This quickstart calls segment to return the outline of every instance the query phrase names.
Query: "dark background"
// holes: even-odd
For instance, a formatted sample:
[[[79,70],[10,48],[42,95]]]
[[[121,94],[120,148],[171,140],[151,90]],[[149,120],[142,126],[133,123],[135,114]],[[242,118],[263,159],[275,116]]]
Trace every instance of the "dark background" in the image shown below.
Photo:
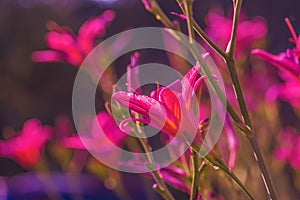
[[[55,20],[58,24],[69,26],[75,33],[87,18],[101,14],[104,9],[110,8],[116,11],[116,17],[104,38],[108,37],[127,29],[150,26],[161,26],[152,15],[145,10],[142,3],[137,0],[121,0],[114,3],[107,3],[83,0],[0,0],[0,129],[10,126],[18,130],[22,128],[23,123],[29,119],[35,117],[47,124],[52,124],[57,115],[62,114],[72,117],[71,101],[73,83],[78,69],[68,64],[56,63],[47,64],[31,62],[31,53],[36,50],[47,49],[44,36],[47,32],[45,24],[49,20]],[[276,54],[293,45],[288,40],[290,33],[284,21],[284,17],[290,17],[297,33],[300,33],[300,0],[276,0],[272,1],[260,0],[244,0],[243,11],[251,18],[255,16],[263,16],[268,24],[268,47],[269,51]],[[201,26],[205,29],[204,17],[212,5],[220,5],[229,13],[232,0],[221,1],[211,0],[195,0],[194,14]],[[0,176],[11,176],[25,171],[18,164],[8,159],[0,158]],[[175,1],[159,1],[166,12],[179,11]],[[117,63],[124,70],[129,60],[129,54],[125,60]],[[170,16],[175,20],[175,16]]]
[[[0,123],[0,127],[7,126],[12,126],[20,129],[24,121],[35,116],[46,123],[51,123],[56,115],[62,113],[71,115],[71,97],[73,82],[77,69],[67,64],[54,64],[35,63],[31,61],[31,53],[36,50],[47,49],[46,44],[44,40],[44,36],[47,32],[45,25],[48,20],[55,20],[58,24],[68,26],[76,32],[84,21],[93,16],[99,15],[106,8],[110,8],[116,11],[117,15],[105,37],[108,37],[121,31],[132,28],[147,26],[161,26],[150,13],[146,12],[141,2],[137,0],[125,0],[110,4],[81,0],[43,1],[45,0],[0,0],[0,7]],[[300,14],[299,10],[300,6],[300,2],[296,0],[276,1],[266,1],[254,0],[252,1],[244,1],[244,11],[250,18],[257,15],[262,16],[267,20],[269,31],[269,50],[273,53],[278,53],[293,45],[288,40],[290,33],[283,19],[288,16],[291,20],[296,30],[300,33]],[[200,0],[195,2],[195,6],[194,13],[196,18],[203,27],[205,27],[203,20],[211,5],[221,5],[226,11],[230,11],[231,5],[231,1],[210,1]],[[178,11],[177,5],[171,1],[161,1],[162,6],[166,12],[171,11]],[[126,63],[119,67],[126,67]],[[175,20],[176,16],[170,16]]]

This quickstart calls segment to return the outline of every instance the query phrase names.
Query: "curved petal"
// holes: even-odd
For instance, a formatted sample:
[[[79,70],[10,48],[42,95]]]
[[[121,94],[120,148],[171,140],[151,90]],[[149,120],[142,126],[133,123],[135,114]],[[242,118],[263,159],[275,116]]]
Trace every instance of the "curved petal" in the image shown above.
[[[32,53],[32,60],[35,62],[45,62],[49,63],[54,62],[64,62],[65,60],[63,54],[60,53],[56,51],[50,50],[46,50],[42,51],[36,51]]]
[[[80,29],[78,33],[78,36],[77,41],[79,46],[84,53],[87,54],[93,49],[95,45],[94,44],[96,37],[103,37],[106,32],[106,28],[114,18],[115,17],[115,13],[114,12],[110,10],[106,10],[103,14],[97,17],[93,18],[90,19],[83,24]]]
[[[300,68],[297,64],[286,58],[283,55],[279,56],[273,55],[265,51],[258,49],[256,49],[252,51],[252,54],[272,64],[277,67],[281,70],[289,73],[294,76],[298,79],[300,79]]]
[[[48,44],[49,47],[55,50],[57,50],[62,52],[65,54],[66,60],[67,61],[71,64],[75,65],[76,66],[80,66],[83,60],[83,57],[77,46],[76,42],[73,36],[67,33],[61,33],[53,32],[49,32],[46,36],[46,40]]]
[[[112,97],[113,98],[123,105],[149,119],[150,119],[149,111],[151,110],[153,115],[159,116],[163,116],[164,112],[161,108],[160,103],[156,100],[150,97],[143,95],[138,95],[133,93],[129,93],[121,91],[120,91],[113,94]]]

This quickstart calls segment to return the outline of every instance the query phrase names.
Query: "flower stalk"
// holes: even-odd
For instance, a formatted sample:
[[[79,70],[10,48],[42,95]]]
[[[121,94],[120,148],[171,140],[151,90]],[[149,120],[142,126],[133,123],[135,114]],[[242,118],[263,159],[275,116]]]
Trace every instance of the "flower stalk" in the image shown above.
[[[247,107],[243,93],[239,81],[235,63],[234,58],[236,43],[237,33],[239,18],[240,13],[242,4],[242,0],[238,0],[234,2],[234,10],[233,25],[232,29],[231,38],[229,42],[227,47],[225,60],[227,64],[236,94],[237,98],[243,118],[246,125],[252,130],[253,130],[252,124]],[[255,157],[258,163],[261,173],[269,198],[269,199],[276,200],[276,195],[273,183],[269,172],[267,168],[262,154],[257,140],[256,133],[247,136],[251,145]]]
[[[253,200],[255,199],[252,195],[239,179],[222,161],[218,159],[211,158],[210,156],[206,156],[205,159],[214,167],[216,167],[220,169],[232,179],[241,189],[246,195],[249,199]]]
[[[184,7],[187,14],[187,23],[189,38],[189,42],[192,43],[193,43],[194,39],[194,33],[192,25],[193,13],[192,15],[193,10],[192,6],[193,0],[185,0],[183,1],[184,3]]]
[[[237,33],[239,18],[240,13],[242,5],[242,0],[237,0],[233,2],[234,6],[234,11],[233,24],[231,36],[227,46],[226,52],[222,51],[214,42],[212,42],[206,34],[193,18],[192,24],[194,29],[203,40],[216,52],[222,57],[223,57],[228,67],[233,84],[233,85],[243,118],[244,123],[240,121],[239,117],[235,115],[237,114],[232,110],[232,107],[227,105],[227,109],[230,114],[238,127],[242,130],[249,140],[255,157],[259,165],[264,183],[270,199],[276,199],[276,195],[274,187],[271,178],[270,174],[267,169],[255,134],[252,130],[253,130],[251,121],[245,100],[240,84],[237,73],[234,58],[236,43]]]
[[[192,158],[193,170],[192,177],[193,175],[192,180],[192,184],[190,196],[190,200],[193,200],[197,194],[198,190],[197,185],[198,185],[199,175],[199,168],[198,170],[199,166],[198,159],[197,154],[196,156],[193,152]]]
[[[185,0],[183,1],[177,0],[184,14],[187,15],[189,36],[190,40],[193,37],[191,29],[192,27],[204,41],[225,60],[229,70],[233,85],[243,118],[242,120],[228,101],[213,78],[209,72],[209,70],[198,54],[197,50],[193,49],[193,45],[188,45],[191,49],[191,51],[195,57],[203,66],[203,70],[208,77],[209,82],[215,90],[222,102],[225,104],[228,111],[234,121],[234,123],[248,138],[254,153],[259,165],[266,189],[268,193],[270,199],[277,200],[274,187],[269,173],[266,167],[255,133],[254,133],[251,121],[246,104],[245,100],[238,77],[236,69],[234,57],[236,44],[237,33],[239,18],[240,13],[242,4],[242,0],[233,1],[234,7],[234,13],[232,31],[230,39],[228,43],[226,51],[221,50],[205,33],[192,17],[191,12],[190,0]],[[223,168],[227,166],[222,165],[218,167],[228,174],[231,178],[237,182],[250,199],[254,199],[251,195],[245,188],[242,183],[238,181],[233,173],[225,168]],[[165,27],[175,30],[174,26],[164,22]],[[155,15],[159,14],[159,12],[155,13],[152,9],[152,13]],[[216,163],[210,160],[212,164],[217,164]],[[155,0],[150,1],[156,3]],[[181,38],[183,42],[185,40]]]
[[[144,150],[147,155],[148,164],[147,167],[149,167],[150,170],[154,180],[155,180],[156,184],[153,185],[153,189],[159,193],[164,199],[169,200],[175,200],[175,199],[167,187],[160,172],[158,170],[154,170],[156,169],[156,165],[153,157],[151,151],[152,153],[152,149],[148,142],[146,138],[142,138],[144,137],[144,134],[141,129],[140,130],[138,123],[137,126],[137,130],[134,130],[134,132],[137,136],[138,134],[138,138]],[[142,135],[143,137],[140,136]]]
[[[234,173],[224,164],[222,160],[215,156],[213,157],[210,155],[208,155],[203,158],[207,161],[208,165],[209,164],[215,169],[219,169],[223,171],[226,174],[236,183],[249,199],[254,200],[254,198],[247,188],[246,187]],[[199,152],[199,148],[198,148],[192,144],[192,147],[193,151],[196,155],[201,157],[200,153]],[[200,168],[201,170],[201,167]]]

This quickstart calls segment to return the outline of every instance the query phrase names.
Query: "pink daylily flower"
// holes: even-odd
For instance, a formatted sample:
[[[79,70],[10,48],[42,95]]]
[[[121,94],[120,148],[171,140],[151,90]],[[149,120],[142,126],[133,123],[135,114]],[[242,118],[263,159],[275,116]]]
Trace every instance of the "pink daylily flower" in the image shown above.
[[[199,126],[200,121],[197,116],[194,116],[194,110],[195,105],[192,98],[199,87],[204,81],[204,77],[200,75],[198,71],[200,66],[197,64],[183,77],[182,81],[177,81],[166,87],[161,87],[154,91],[151,96],[149,96],[121,91],[115,92],[112,97],[120,103],[141,115],[144,118],[135,118],[125,119],[120,125],[120,127],[124,127],[129,121],[139,121],[152,126],[171,136],[174,136],[178,133],[184,131],[188,133],[196,131],[200,133]]]
[[[40,160],[42,152],[46,144],[50,139],[52,135],[52,128],[48,126],[42,126],[40,121],[36,119],[31,119],[26,122],[23,127],[22,131],[16,136],[7,140],[0,140],[0,156],[7,157],[16,160],[19,164],[25,168],[31,168],[38,164]]]
[[[281,53],[278,55],[274,55],[267,52],[263,50],[257,49],[253,50],[251,54],[255,55],[261,59],[266,61],[277,67],[281,71],[280,76],[286,82],[283,84],[279,84],[271,88],[273,89],[268,93],[272,96],[278,97],[289,102],[294,106],[300,110],[300,66],[299,62],[300,54],[300,34],[297,39],[295,31],[290,22],[286,17],[286,22],[292,34],[292,38],[291,40],[296,46],[292,49],[287,49],[286,52]]]
[[[36,62],[65,62],[73,65],[79,67],[85,58],[96,45],[96,39],[100,38],[104,36],[107,28],[114,18],[115,16],[114,12],[110,10],[106,10],[100,16],[92,18],[85,22],[81,27],[79,31],[77,36],[68,28],[59,26],[54,22],[50,22],[47,27],[50,32],[46,35],[46,41],[48,45],[51,50],[36,51],[32,55],[33,60]]]

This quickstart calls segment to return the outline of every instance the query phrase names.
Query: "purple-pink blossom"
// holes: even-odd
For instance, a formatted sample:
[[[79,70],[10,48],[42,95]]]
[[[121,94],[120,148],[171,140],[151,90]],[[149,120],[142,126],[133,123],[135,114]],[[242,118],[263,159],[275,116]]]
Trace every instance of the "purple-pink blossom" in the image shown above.
[[[25,168],[31,168],[37,165],[40,160],[43,151],[46,144],[50,139],[52,135],[52,128],[48,126],[43,126],[39,120],[35,119],[27,120],[24,125],[22,130],[13,137],[6,140],[0,140],[0,156],[10,158],[16,160],[19,164]]]
[[[33,60],[37,62],[63,62],[71,64],[74,66],[79,67],[85,58],[96,45],[97,41],[96,40],[104,36],[106,32],[106,28],[110,25],[115,16],[114,12],[110,10],[105,10],[100,16],[92,18],[86,21],[81,27],[78,32],[77,37],[69,28],[60,26],[56,23],[52,21],[48,23],[47,27],[49,31],[45,38],[50,50],[35,51],[32,55]]]
[[[299,62],[300,54],[299,52],[300,48],[300,36],[297,37],[295,31],[287,17],[286,22],[291,31],[292,37],[291,41],[295,44],[295,47],[291,49],[287,49],[286,51],[281,53],[277,55],[274,55],[263,50],[257,49],[253,50],[251,54],[255,55],[261,59],[264,60],[278,68],[280,71],[279,75],[284,81],[283,85],[281,83],[274,86],[270,89],[269,96],[275,98],[277,97],[283,100],[287,101],[297,108],[300,109],[300,66]]]
[[[280,160],[284,161],[290,164],[293,168],[298,169],[300,169],[300,133],[293,129],[284,129],[280,135],[280,147],[275,150],[275,157]]]
[[[91,150],[97,152],[110,152],[110,142],[120,147],[124,144],[124,142],[128,135],[120,130],[114,119],[110,114],[105,111],[100,111],[97,115],[93,121],[91,131],[91,133],[86,136],[76,136],[78,135],[66,137],[61,139],[61,143],[67,148],[78,149],[86,149]],[[102,137],[102,134],[99,134],[100,132],[104,133],[105,137]],[[100,127],[102,130],[101,132]]]
[[[194,109],[197,105],[193,104],[193,97],[195,97],[196,92],[199,87],[204,81],[204,77],[199,75],[199,65],[196,65],[183,77],[182,82],[178,80],[166,87],[160,87],[156,90],[152,92],[151,96],[144,95],[121,91],[116,92],[113,94],[113,98],[123,105],[136,112],[142,116],[142,118],[132,118],[126,119],[121,123],[121,127],[126,125],[129,121],[139,121],[143,123],[148,124],[158,129],[171,136],[174,136],[178,133],[184,131],[192,133],[196,131],[198,133],[200,132],[199,127],[199,121],[198,116],[194,116]]]

